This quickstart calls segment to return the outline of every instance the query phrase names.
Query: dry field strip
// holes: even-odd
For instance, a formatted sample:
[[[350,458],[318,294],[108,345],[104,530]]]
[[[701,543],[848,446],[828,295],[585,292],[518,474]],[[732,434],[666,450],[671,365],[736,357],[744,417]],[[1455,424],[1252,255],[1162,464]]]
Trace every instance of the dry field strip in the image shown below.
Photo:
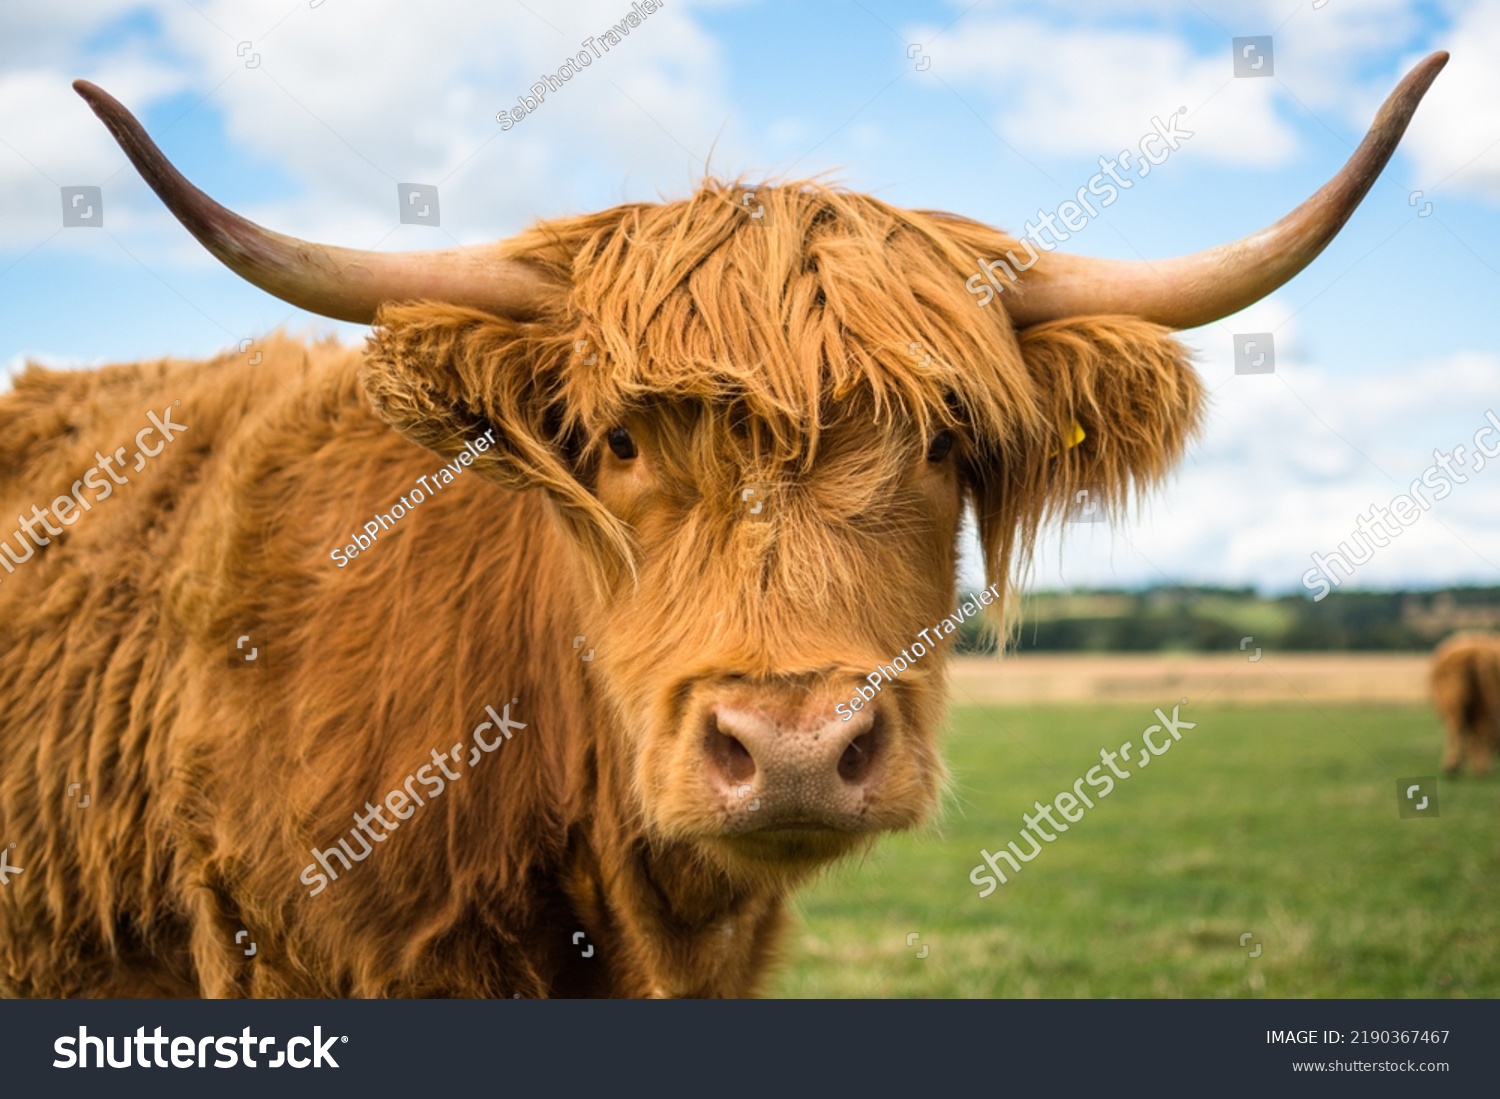
[[[952,698],[954,705],[1053,702],[1112,701],[1158,703],[1176,697],[1204,700],[1260,702],[1313,701],[1418,702],[1428,698],[1426,678],[1431,656],[1423,653],[1265,653],[1252,662],[1250,653],[1220,654],[1185,653],[1153,654],[1011,654],[1001,658],[965,656],[951,662]]]

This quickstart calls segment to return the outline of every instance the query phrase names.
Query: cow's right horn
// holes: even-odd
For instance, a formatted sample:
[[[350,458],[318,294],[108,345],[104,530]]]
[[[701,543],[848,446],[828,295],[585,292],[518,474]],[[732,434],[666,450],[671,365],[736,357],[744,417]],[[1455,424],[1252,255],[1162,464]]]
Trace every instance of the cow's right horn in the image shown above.
[[[220,261],[251,283],[296,306],[324,316],[369,324],[382,302],[433,300],[468,306],[519,319],[535,315],[558,290],[533,267],[499,255],[494,245],[405,253],[367,252],[307,242],[268,230],[223,207],[187,181],[166,158],[127,109],[107,93],[88,81],[78,79],[73,85],[108,128],[140,174],[179,221]]]
[[[1007,301],[1009,318],[1018,327],[1074,316],[1110,314],[1134,316],[1179,329],[1206,324],[1232,314],[1278,289],[1310,263],[1337,234],[1374,182],[1392,154],[1424,93],[1448,60],[1448,53],[1439,51],[1426,58],[1405,77],[1383,105],[1365,138],[1339,173],[1319,191],[1274,225],[1245,238],[1188,256],[1156,261],[1118,261],[1055,253],[1041,255],[1019,280],[1016,295]]]

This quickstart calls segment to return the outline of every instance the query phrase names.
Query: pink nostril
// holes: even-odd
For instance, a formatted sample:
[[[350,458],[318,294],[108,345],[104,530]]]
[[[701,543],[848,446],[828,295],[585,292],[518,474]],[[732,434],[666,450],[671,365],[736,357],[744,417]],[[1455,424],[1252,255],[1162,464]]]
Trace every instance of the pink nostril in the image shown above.
[[[723,729],[714,715],[710,717],[707,740],[707,747],[710,761],[729,783],[745,783],[755,776],[757,769],[754,757],[739,738]]]
[[[857,737],[846,747],[839,760],[837,769],[840,777],[845,783],[856,784],[863,782],[869,775],[876,759],[877,737],[877,730],[873,730]]]

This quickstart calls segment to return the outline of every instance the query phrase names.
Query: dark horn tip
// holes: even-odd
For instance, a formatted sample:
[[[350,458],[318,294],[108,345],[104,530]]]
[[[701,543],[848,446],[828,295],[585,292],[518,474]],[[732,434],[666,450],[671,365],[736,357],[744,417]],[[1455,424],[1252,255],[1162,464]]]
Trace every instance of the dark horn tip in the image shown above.
[[[1420,85],[1423,92],[1428,87],[1449,61],[1450,55],[1447,51],[1439,50],[1427,56],[1412,69],[1403,82],[1409,86]]]
[[[1397,138],[1403,133],[1418,106],[1450,58],[1448,51],[1435,51],[1417,64],[1409,71],[1387,98],[1371,127],[1371,133],[1388,132]]]
[[[128,110],[106,91],[86,79],[78,79],[73,82],[72,86],[100,119],[108,124],[116,121],[133,120]]]
[[[99,87],[86,79],[80,78],[72,82],[73,89],[87,102],[93,106],[111,97]]]

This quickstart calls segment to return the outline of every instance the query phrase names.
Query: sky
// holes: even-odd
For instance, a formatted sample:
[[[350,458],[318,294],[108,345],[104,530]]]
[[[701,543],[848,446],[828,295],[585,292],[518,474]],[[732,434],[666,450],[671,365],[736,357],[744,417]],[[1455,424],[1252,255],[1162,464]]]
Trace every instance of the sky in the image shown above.
[[[0,2],[0,387],[29,360],[68,368],[170,356],[208,356],[279,327],[359,343],[365,330],[296,311],[223,270],[161,206],[69,84],[85,76],[125,102],[187,177],[221,202],[276,230],[348,247],[397,251],[496,241],[539,219],[688,195],[703,176],[831,180],[906,207],[951,210],[1012,231],[1071,197],[1114,156],[1178,111],[1180,146],[1063,244],[1063,250],[1116,258],[1157,258],[1195,251],[1255,231],[1292,209],[1338,170],[1401,75],[1436,48],[1452,54],[1384,175],[1339,236],[1305,273],[1245,312],[1182,335],[1212,396],[1206,428],[1177,473],[1125,522],[1053,528],[1039,545],[1029,580],[1038,587],[1202,583],[1302,592],[1312,556],[1348,542],[1361,514],[1394,499],[1500,411],[1500,68],[1500,3],[1487,0],[1073,0],[1068,3],[672,0],[506,130],[495,119],[632,9],[627,0],[360,0],[73,0]],[[1500,583],[1500,459],[1476,469],[1471,457],[1445,493],[1371,555],[1342,587],[1378,588]],[[438,224],[401,223],[398,186],[409,182],[438,188]],[[1234,335],[1271,334],[1274,373],[1235,374]],[[64,227],[64,187],[100,187],[102,225]],[[1265,63],[1236,77],[1234,37],[1268,36],[1241,64]],[[964,571],[978,579],[971,546]]]

